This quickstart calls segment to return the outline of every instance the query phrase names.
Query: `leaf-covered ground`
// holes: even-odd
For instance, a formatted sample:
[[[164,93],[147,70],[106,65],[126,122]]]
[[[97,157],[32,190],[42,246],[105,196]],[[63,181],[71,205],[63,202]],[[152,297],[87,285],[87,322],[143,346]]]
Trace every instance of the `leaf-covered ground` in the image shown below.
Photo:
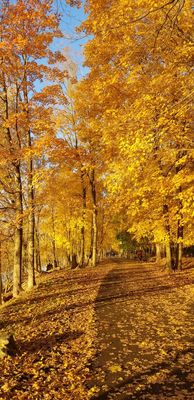
[[[181,274],[168,275],[153,264],[131,264],[122,262],[110,271],[102,284],[97,299],[104,299],[103,303],[96,303],[95,311],[98,334],[98,350],[95,360],[91,362],[92,375],[90,384],[91,390],[95,391],[93,398],[101,400],[110,399],[120,400],[139,399],[194,399],[193,341],[194,289],[192,284],[194,281],[193,270],[188,268]]]
[[[56,399],[68,400],[111,399],[121,400],[140,399],[194,399],[193,352],[193,314],[194,308],[193,297],[194,270],[191,263],[186,263],[184,272],[169,275],[160,267],[154,264],[138,263],[131,263],[124,261],[112,261],[100,265],[94,269],[90,268],[71,272],[57,271],[45,274],[39,278],[37,287],[28,294],[23,294],[18,300],[7,303],[0,310],[0,331],[13,332],[18,346],[18,355],[0,361],[0,399],[23,399],[27,400]]]

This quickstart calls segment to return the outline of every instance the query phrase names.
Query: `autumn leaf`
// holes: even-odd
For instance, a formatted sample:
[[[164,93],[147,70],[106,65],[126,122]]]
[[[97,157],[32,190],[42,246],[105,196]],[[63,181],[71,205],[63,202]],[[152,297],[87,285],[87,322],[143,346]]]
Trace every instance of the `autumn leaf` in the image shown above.
[[[113,373],[120,372],[122,371],[122,369],[120,365],[117,365],[115,364],[110,366],[109,365],[108,370]]]

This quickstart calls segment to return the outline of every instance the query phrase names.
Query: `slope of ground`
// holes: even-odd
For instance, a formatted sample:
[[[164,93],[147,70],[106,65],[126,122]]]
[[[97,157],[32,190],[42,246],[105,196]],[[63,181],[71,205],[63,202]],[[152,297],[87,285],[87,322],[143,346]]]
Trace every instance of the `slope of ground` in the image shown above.
[[[194,275],[192,265],[188,265],[184,272],[170,275],[154,264],[134,263],[116,260],[99,265],[95,268],[69,272],[57,271],[46,274],[40,278],[37,287],[28,294],[23,294],[19,299],[4,305],[0,310],[0,331],[13,333],[18,346],[18,354],[14,357],[9,357],[0,361],[0,399],[23,399],[27,400],[60,399],[66,400],[111,399],[123,400],[132,399],[192,399],[194,395],[192,369],[192,365],[193,289]]]

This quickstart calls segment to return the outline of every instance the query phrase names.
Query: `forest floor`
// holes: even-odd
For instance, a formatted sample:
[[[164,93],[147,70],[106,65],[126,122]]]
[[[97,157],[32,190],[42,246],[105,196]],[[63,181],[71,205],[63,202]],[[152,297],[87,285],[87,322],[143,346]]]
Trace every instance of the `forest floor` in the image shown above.
[[[154,399],[161,400],[170,399],[179,400],[194,399],[193,346],[194,284],[194,261],[187,260],[181,273],[168,274],[162,267],[152,263],[130,262],[112,259],[94,268],[72,271],[54,271],[42,274],[37,280],[38,284],[30,293],[23,293],[21,297],[4,304],[0,309],[0,332],[13,332],[18,348],[18,354],[13,357],[9,356],[0,361],[0,399],[49,400],[87,400],[91,399],[102,400],[110,400]]]

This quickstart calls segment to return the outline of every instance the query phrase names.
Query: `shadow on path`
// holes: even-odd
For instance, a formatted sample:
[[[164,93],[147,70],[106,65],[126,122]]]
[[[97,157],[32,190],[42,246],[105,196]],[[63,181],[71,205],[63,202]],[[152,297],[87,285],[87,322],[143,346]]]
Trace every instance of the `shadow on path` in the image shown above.
[[[71,331],[69,330],[62,334],[58,334],[55,332],[51,335],[49,335],[46,339],[44,336],[40,337],[36,337],[36,340],[33,339],[29,341],[18,341],[17,343],[20,355],[24,353],[36,353],[40,351],[43,352],[50,351],[54,348],[53,347],[77,339],[85,333],[81,331]]]
[[[155,265],[138,263],[134,264],[120,261],[115,264],[102,283],[96,299],[95,310],[97,333],[97,346],[96,357],[90,364],[91,379],[88,383],[89,388],[98,388],[98,394],[93,395],[92,399],[104,400],[113,399],[119,400],[140,399],[159,399],[178,398],[182,393],[184,399],[190,399],[194,393],[193,381],[191,374],[193,363],[191,341],[187,328],[178,325],[177,320],[173,321],[172,311],[179,311],[179,298],[172,309],[168,309],[168,305],[176,299],[176,291],[174,286],[169,283],[167,279],[162,276],[154,280]],[[179,351],[176,343],[182,344]]]

